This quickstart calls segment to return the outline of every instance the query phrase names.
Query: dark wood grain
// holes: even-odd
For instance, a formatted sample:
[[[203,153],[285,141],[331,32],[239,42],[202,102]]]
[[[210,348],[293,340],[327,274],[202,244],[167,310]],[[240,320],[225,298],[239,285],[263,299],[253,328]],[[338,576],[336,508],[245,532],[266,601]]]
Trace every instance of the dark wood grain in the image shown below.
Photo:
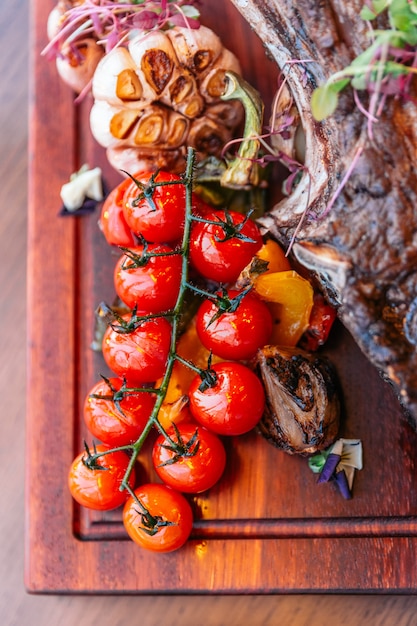
[[[27,479],[26,586],[32,592],[60,592],[252,594],[323,592],[414,593],[417,588],[417,487],[415,479],[416,437],[402,417],[395,397],[341,327],[336,329],[327,350],[337,367],[344,395],[343,436],[362,438],[365,451],[365,468],[356,477],[354,499],[345,502],[329,485],[317,486],[305,460],[280,453],[254,433],[228,441],[228,465],[223,480],[208,493],[192,499],[196,519],[192,538],[181,551],[167,555],[145,554],[127,539],[120,521],[120,512],[99,515],[78,510],[66,489],[67,467],[80,448],[85,434],[79,411],[84,397],[104,367],[101,357],[90,350],[93,327],[93,312],[99,301],[112,297],[111,273],[114,259],[97,229],[97,214],[69,219],[58,216],[60,187],[83,162],[101,166],[110,187],[120,179],[108,166],[103,152],[90,137],[87,122],[90,100],[74,108],[72,94],[58,79],[53,66],[39,55],[45,41],[45,22],[53,1],[37,0],[32,4],[29,212],[28,249],[28,318],[29,358],[27,434],[28,448]],[[213,26],[242,61],[246,77],[258,88],[268,103],[276,87],[277,69],[264,56],[261,44],[229,3],[216,1],[204,9],[204,23]],[[149,477],[152,471],[145,457],[144,472]]]

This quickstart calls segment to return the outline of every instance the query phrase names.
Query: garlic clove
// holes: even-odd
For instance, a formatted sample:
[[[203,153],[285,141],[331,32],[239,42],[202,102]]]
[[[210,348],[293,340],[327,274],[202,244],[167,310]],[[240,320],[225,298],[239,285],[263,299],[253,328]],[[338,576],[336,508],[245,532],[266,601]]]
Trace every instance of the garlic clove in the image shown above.
[[[192,121],[188,138],[188,142],[191,147],[195,148],[197,152],[204,154],[208,154],[216,156],[220,159],[224,145],[232,138],[231,132],[222,124],[217,121],[207,117],[202,117]]]
[[[201,76],[210,69],[223,50],[223,46],[219,37],[210,29],[202,25],[197,29],[191,29],[178,27],[167,32],[171,41],[180,64],[188,68],[197,75]]]
[[[140,116],[137,111],[127,109],[116,112],[111,119],[109,128],[111,135],[117,139],[126,139],[129,135],[138,121]]]
[[[116,93],[117,97],[124,101],[135,101],[140,99],[143,93],[142,86],[136,73],[133,69],[127,68],[118,73],[116,84]]]
[[[140,120],[134,136],[134,143],[139,146],[144,146],[152,145],[156,143],[161,143],[161,136],[168,119],[168,112],[165,108],[159,107],[157,105],[148,108]]]
[[[90,114],[90,130],[95,140],[103,147],[108,147],[120,143],[120,140],[111,133],[111,122],[115,115],[119,110],[104,100],[96,100],[91,109]]]
[[[135,65],[144,90],[144,97],[151,101],[159,98],[171,80],[174,70],[178,64],[178,61],[171,43],[167,35],[160,31],[153,31],[145,36],[141,35],[134,38],[129,42],[128,50]]]
[[[182,113],[189,118],[194,118],[198,116],[203,112],[205,104],[204,100],[199,91],[195,78],[191,72],[187,69],[183,69],[178,71],[169,86],[169,103],[173,109]]]
[[[232,71],[240,75],[241,73],[241,67],[237,58],[230,50],[224,49],[204,78],[201,82],[200,89],[202,94],[207,102],[218,101],[223,94],[226,92],[227,80],[225,77],[225,71]]]
[[[141,101],[135,108],[117,107],[104,100],[96,100],[91,109],[90,114],[90,130],[95,140],[102,146],[107,148],[116,145],[120,145],[131,146],[135,145],[133,138],[137,128],[137,124],[144,112],[149,110],[148,104]]]
[[[143,95],[143,88],[139,77],[136,72],[136,66],[127,49],[122,47],[118,47],[113,49],[102,58],[95,71],[92,83],[92,91],[93,95],[96,100],[105,100],[110,104],[117,106],[129,106],[129,98],[123,98],[119,97],[121,86],[121,75],[126,77],[129,71],[131,82],[135,82],[137,94]],[[137,78],[132,78],[134,74]]]
[[[78,94],[89,84],[100,61],[104,55],[104,49],[91,38],[87,38],[79,41],[71,47],[67,46],[62,49],[63,56],[56,59],[56,64],[57,70],[62,80],[68,85]]]
[[[83,166],[78,172],[72,175],[70,181],[62,186],[60,195],[65,207],[69,211],[75,211],[83,205],[85,199],[89,198],[96,201],[102,201],[104,196],[102,186],[101,169],[98,167],[89,170],[87,166]]]
[[[235,129],[239,124],[243,122],[244,116],[244,111],[241,102],[232,100],[228,102],[221,102],[209,105],[206,108],[205,114],[210,118],[221,122],[226,128]]]

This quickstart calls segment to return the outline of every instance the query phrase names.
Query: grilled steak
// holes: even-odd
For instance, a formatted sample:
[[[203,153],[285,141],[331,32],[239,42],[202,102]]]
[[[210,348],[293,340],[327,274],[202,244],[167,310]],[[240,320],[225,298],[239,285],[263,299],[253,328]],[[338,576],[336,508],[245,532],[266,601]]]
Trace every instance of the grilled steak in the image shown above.
[[[395,388],[410,423],[417,424],[417,108],[412,102],[388,98],[379,119],[373,126],[373,139],[369,138],[366,118],[356,105],[350,87],[343,91],[336,113],[322,122],[316,122],[311,115],[310,101],[313,90],[335,72],[345,67],[369,45],[366,23],[359,17],[362,0],[338,0],[310,2],[306,0],[232,0],[259,36],[282,70],[297,106],[306,139],[305,165],[308,170],[290,196],[279,202],[263,220],[263,226],[281,241],[289,243],[296,232],[293,252],[299,262],[313,272],[330,298],[338,305],[339,316],[365,354]],[[331,201],[358,154],[358,149],[363,150],[341,192]],[[300,229],[296,230],[307,205],[308,211]],[[308,60],[305,64],[291,63],[295,60]]]

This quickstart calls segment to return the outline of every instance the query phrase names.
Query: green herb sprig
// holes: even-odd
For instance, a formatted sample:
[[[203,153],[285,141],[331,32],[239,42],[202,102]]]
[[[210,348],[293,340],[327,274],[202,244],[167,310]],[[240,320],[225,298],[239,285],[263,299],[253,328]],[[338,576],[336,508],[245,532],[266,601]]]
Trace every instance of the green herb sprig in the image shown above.
[[[367,114],[371,122],[375,121],[376,101],[378,96],[385,97],[391,95],[407,96],[412,75],[417,73],[417,0],[370,0],[362,9],[360,15],[362,19],[371,23],[381,16],[386,16],[390,27],[385,30],[371,30],[372,44],[347,67],[333,74],[324,85],[317,88],[313,93],[311,101],[312,113],[317,121],[321,121],[333,114],[338,106],[340,92],[350,84],[355,91],[368,91],[371,95],[371,101]]]

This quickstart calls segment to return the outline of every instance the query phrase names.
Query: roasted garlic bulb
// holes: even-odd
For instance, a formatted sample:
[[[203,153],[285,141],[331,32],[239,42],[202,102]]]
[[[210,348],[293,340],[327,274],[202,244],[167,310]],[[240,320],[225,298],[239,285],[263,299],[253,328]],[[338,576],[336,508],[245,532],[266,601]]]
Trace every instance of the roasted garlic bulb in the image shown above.
[[[106,148],[109,161],[114,168],[133,172],[145,169],[168,168],[172,171],[183,171],[187,145],[193,147],[201,157],[212,155],[219,156],[243,118],[243,107],[237,100],[222,102],[221,97],[226,88],[225,71],[241,74],[238,59],[223,46],[218,36],[206,26],[195,29],[176,27],[166,31],[155,30],[146,34],[141,33],[128,41],[126,47],[120,46],[112,50],[100,61],[94,74],[92,86],[94,101],[90,118],[91,131],[98,143]]]
[[[267,400],[265,413],[258,426],[259,432],[273,445],[291,454],[310,455],[326,448],[333,443],[338,434],[340,411],[338,384],[334,368],[328,360],[295,348],[265,346],[257,355],[257,368],[265,387]]]

